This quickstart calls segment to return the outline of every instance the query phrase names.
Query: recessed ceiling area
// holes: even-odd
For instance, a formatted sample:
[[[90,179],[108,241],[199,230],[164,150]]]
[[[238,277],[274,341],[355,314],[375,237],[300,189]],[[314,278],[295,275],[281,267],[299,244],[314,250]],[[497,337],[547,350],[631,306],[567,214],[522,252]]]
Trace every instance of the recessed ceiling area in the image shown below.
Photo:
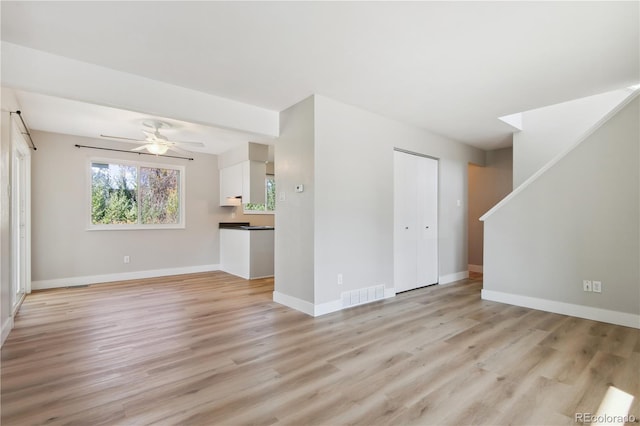
[[[315,93],[423,128],[484,150],[510,146],[512,128],[498,117],[629,86],[640,82],[639,2],[211,2],[65,2],[49,1],[22,2],[2,1],[1,35],[4,42],[121,72],[123,87],[128,78],[143,78],[277,112]],[[162,118],[203,123],[203,119],[167,114]],[[23,106],[31,120],[45,121]],[[57,92],[58,97],[81,100]],[[135,124],[126,131],[137,132]],[[103,104],[88,98],[84,102]]]
[[[203,143],[205,147],[189,147],[189,151],[219,154],[232,149],[243,143],[251,141],[269,144],[273,141],[264,136],[197,124],[189,122],[87,103],[18,90],[13,90],[14,95],[24,112],[24,117],[30,129],[95,138],[99,138],[101,134],[137,139],[144,139],[143,129],[149,130],[143,123],[153,119],[168,123],[171,127],[161,129],[161,133],[172,140]],[[109,140],[105,138],[105,146],[109,145]],[[132,141],[133,144],[141,145],[139,142]]]

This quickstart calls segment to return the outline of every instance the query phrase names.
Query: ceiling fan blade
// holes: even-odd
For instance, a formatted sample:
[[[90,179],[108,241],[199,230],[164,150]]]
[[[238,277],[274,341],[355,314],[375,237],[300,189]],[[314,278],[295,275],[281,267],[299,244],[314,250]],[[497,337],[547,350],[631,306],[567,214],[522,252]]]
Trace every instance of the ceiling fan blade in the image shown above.
[[[144,140],[142,139],[138,139],[123,137],[116,136],[106,135],[101,134],[100,137],[105,138],[120,140],[130,141],[137,142],[144,142]]]
[[[132,149],[130,150],[132,151],[140,151],[144,150],[147,146],[146,144]]]
[[[172,143],[176,145],[187,145],[195,147],[205,147],[205,145],[203,143],[199,142],[181,141],[169,141]]]
[[[185,150],[178,147],[174,145],[170,145],[169,144],[168,149],[180,154],[185,155],[191,155],[192,153],[191,151]]]
[[[143,129],[142,132],[143,133],[145,134],[145,140],[150,142],[154,142],[158,140],[155,133]]]

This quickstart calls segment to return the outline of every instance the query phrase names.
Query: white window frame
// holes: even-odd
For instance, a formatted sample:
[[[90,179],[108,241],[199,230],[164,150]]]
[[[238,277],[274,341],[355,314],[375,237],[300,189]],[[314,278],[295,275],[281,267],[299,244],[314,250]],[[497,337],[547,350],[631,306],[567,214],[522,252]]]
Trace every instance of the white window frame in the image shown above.
[[[275,182],[275,174],[266,174],[265,177],[265,189],[264,187],[265,195],[265,210],[248,210],[245,208],[245,204],[242,204],[243,214],[246,215],[274,215],[276,212],[276,210],[266,210],[266,201],[268,196],[267,191],[267,180],[272,177]],[[277,206],[277,199],[276,204]]]
[[[86,184],[87,196],[85,197],[87,226],[87,231],[124,230],[153,230],[186,229],[186,169],[184,166],[166,163],[145,162],[137,161],[124,160],[117,158],[95,157],[89,157],[86,166]],[[120,224],[106,225],[102,224],[98,225],[92,223],[91,212],[92,214],[92,163],[103,163],[137,167],[139,177],[139,167],[160,168],[178,170],[180,174],[179,182],[180,200],[179,214],[180,220],[178,224]]]

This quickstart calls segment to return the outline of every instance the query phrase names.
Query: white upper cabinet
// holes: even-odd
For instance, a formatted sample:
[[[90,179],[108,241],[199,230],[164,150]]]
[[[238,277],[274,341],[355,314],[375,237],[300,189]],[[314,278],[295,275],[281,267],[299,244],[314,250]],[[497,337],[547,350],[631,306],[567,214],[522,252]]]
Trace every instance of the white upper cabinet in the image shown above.
[[[224,153],[218,156],[218,165],[220,172],[220,206],[235,206],[249,203],[258,204],[265,203],[266,183],[266,165],[269,155],[269,149],[267,145],[250,142],[237,148]]]
[[[240,200],[236,198],[242,196],[243,190],[243,170],[242,163],[240,163],[232,166],[220,169],[220,205],[223,206],[239,205]]]
[[[266,166],[265,162],[255,161],[245,161],[234,165],[220,169],[220,206],[233,206],[242,203],[265,203],[265,188]]]

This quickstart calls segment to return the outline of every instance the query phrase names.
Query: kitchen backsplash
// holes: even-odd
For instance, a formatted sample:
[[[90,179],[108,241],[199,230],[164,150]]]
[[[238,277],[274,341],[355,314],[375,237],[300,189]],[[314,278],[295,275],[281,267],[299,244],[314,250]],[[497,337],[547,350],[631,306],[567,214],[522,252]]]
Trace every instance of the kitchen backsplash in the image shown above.
[[[229,214],[225,217],[224,222],[250,222],[251,225],[256,226],[275,226],[275,214],[244,214],[243,212],[242,205],[237,207],[229,208]]]

